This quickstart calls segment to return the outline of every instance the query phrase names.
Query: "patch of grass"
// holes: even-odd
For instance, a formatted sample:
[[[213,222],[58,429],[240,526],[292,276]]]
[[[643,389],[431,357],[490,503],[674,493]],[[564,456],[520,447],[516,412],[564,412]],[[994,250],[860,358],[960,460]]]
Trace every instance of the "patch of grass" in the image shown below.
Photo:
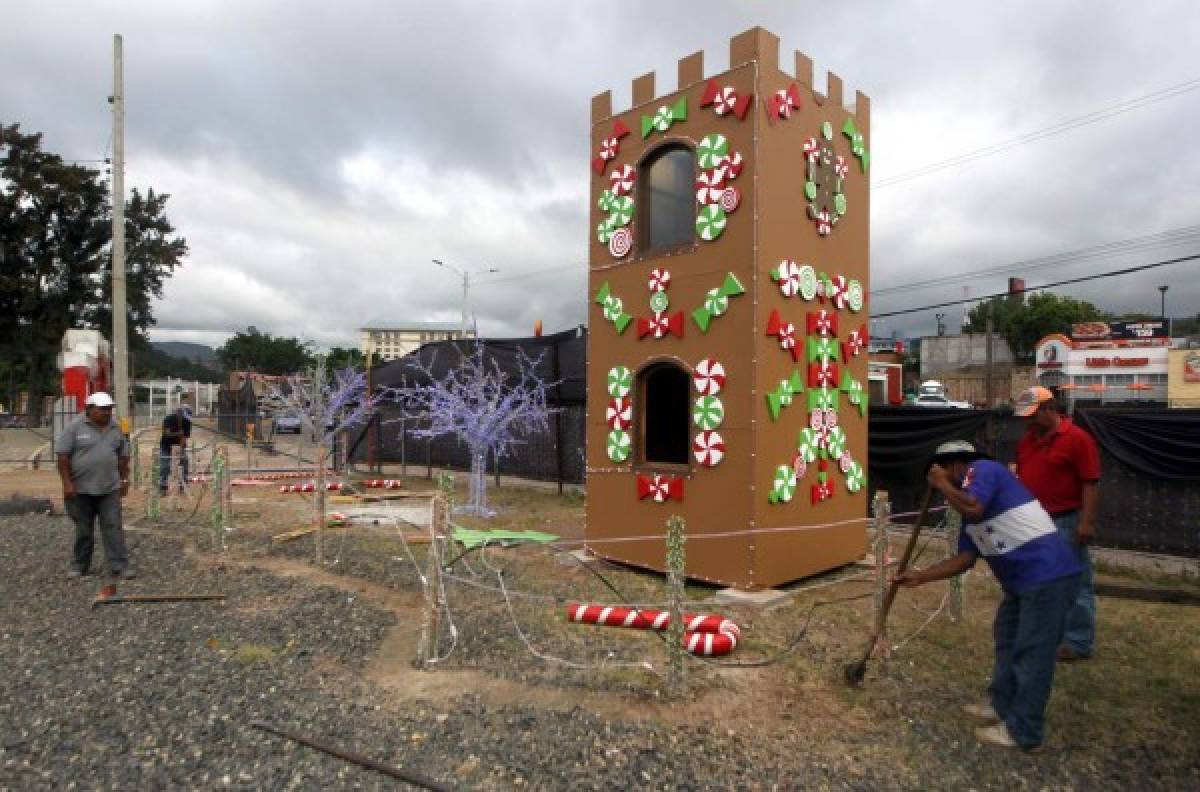
[[[235,648],[232,656],[235,661],[242,665],[268,665],[275,659],[276,653],[272,648],[264,645],[249,643],[242,643]]]

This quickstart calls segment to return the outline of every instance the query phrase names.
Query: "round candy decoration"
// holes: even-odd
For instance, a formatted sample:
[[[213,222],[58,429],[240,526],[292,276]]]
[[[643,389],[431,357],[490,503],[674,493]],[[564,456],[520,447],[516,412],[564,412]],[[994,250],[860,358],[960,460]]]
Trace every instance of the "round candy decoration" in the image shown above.
[[[629,433],[620,429],[615,429],[609,432],[607,440],[607,453],[610,459],[615,462],[621,463],[627,460],[630,454],[631,448],[631,439]]]
[[[724,415],[723,404],[716,396],[702,396],[695,400],[693,411],[693,421],[701,430],[713,430],[718,428],[723,420]]]
[[[845,484],[848,492],[855,493],[862,489],[866,481],[865,473],[860,463],[856,461],[852,463],[849,471],[847,471]]]
[[[599,209],[605,212],[611,211],[615,197],[611,190],[607,189],[602,191],[597,203]]]
[[[633,237],[632,233],[628,227],[622,227],[614,230],[611,235],[608,241],[609,251],[612,256],[616,258],[622,258],[628,254],[632,248],[633,242]]]
[[[825,440],[825,448],[831,458],[838,459],[846,452],[846,436],[844,430],[840,427],[834,426],[829,432]]]
[[[831,429],[838,425],[839,420],[837,411],[832,408],[825,408],[824,413],[824,420],[823,422],[825,427]]]
[[[781,464],[775,471],[772,488],[769,498],[772,502],[790,502],[794,495],[797,484],[796,474],[791,466]]]
[[[697,203],[704,205],[716,204],[720,202],[725,188],[725,171],[722,167],[709,170],[702,170],[697,176],[695,182]]]
[[[607,377],[607,390],[609,395],[613,398],[618,399],[622,399],[630,394],[632,383],[632,372],[627,367],[621,366],[616,366],[609,370]]]
[[[656,313],[664,313],[669,307],[669,299],[665,291],[655,291],[650,298],[650,308]]]
[[[665,290],[669,285],[671,281],[671,275],[669,270],[656,268],[651,271],[647,283],[648,289],[652,292],[660,292]]]
[[[847,303],[851,311],[857,313],[863,308],[864,296],[862,285],[858,280],[852,279],[847,283],[846,296]]]
[[[796,346],[796,328],[792,323],[788,322],[783,324],[779,329],[778,340],[780,347],[786,350],[790,350]]]
[[[731,213],[735,211],[740,204],[741,196],[740,192],[736,186],[729,186],[722,192],[719,205],[726,213]]]
[[[720,463],[724,455],[725,447],[723,440],[716,431],[702,431],[695,436],[693,442],[693,451],[697,462],[703,466],[712,467]]]
[[[611,137],[603,140],[601,144],[600,156],[605,162],[615,158],[619,150],[619,139],[615,137]]]
[[[716,167],[721,159],[728,153],[728,142],[725,136],[717,133],[704,136],[699,142],[696,149],[697,157],[697,163],[701,169],[708,169]]]
[[[812,430],[819,432],[825,429],[825,412],[820,409],[811,410],[809,424]]]
[[[610,213],[610,217],[613,221],[615,227],[622,227],[627,225],[632,221],[634,208],[633,199],[627,196],[621,196],[613,199]]]
[[[735,107],[738,97],[733,87],[727,85],[719,91],[714,100],[714,111],[719,116],[723,116],[735,109]]]
[[[802,265],[799,270],[799,292],[801,297],[806,301],[810,301],[816,298],[818,294],[818,280],[816,271],[811,265]]]
[[[610,429],[627,429],[631,426],[632,420],[632,406],[631,401],[627,398],[614,398],[609,401],[606,410],[606,422]]]
[[[797,479],[803,478],[807,471],[807,461],[802,453],[797,451],[793,457],[792,465],[793,471]]]
[[[607,218],[599,223],[596,228],[596,232],[597,240],[602,244],[608,244],[616,228],[612,215],[610,214]]]
[[[742,155],[736,151],[720,159],[718,166],[723,169],[730,180],[735,179],[740,175],[744,164]]]
[[[636,171],[629,165],[623,165],[611,172],[610,177],[611,190],[614,196],[622,196],[626,195],[632,191],[636,175]]]
[[[726,373],[722,364],[714,359],[709,358],[700,361],[695,368],[693,376],[693,384],[697,393],[708,396],[715,395],[720,392],[726,381]]]
[[[720,236],[726,226],[726,216],[724,211],[719,205],[709,205],[701,207],[697,215],[695,226],[697,235],[704,241],[714,241]]]
[[[848,473],[853,465],[854,461],[849,451],[845,451],[838,459],[840,470],[844,473]]]
[[[778,270],[778,280],[781,293],[786,297],[791,297],[799,293],[801,283],[800,278],[800,268],[794,260],[788,259],[781,261]]]
[[[620,298],[610,294],[605,300],[602,307],[603,316],[608,321],[615,321],[623,312],[623,303]]]
[[[807,463],[814,462],[817,458],[820,439],[817,432],[810,428],[804,428],[800,432],[797,444],[797,455]]]
[[[704,307],[714,318],[723,315],[729,307],[728,297],[721,294],[719,288],[714,288],[705,293]]]

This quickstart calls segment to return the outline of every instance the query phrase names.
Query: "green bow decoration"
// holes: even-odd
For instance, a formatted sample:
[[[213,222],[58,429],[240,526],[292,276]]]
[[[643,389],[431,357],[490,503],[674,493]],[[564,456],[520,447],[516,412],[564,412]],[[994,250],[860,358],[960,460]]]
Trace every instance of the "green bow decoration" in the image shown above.
[[[868,170],[870,162],[870,153],[866,150],[864,137],[856,128],[853,118],[848,117],[842,129],[843,134],[850,139],[852,153],[859,161],[861,171],[865,173]]]
[[[618,334],[622,334],[632,321],[633,317],[624,311],[620,299],[611,293],[610,287],[607,281],[601,285],[595,296],[594,301],[604,309],[604,314],[606,319],[613,322]]]
[[[851,376],[844,372],[840,390],[846,394],[847,401],[858,408],[861,417],[866,415],[868,404],[868,394],[862,383]]]
[[[836,391],[826,388],[808,389],[808,403],[810,411],[818,409],[835,409],[837,400]]]
[[[641,134],[644,140],[653,131],[666,132],[674,122],[687,120],[687,99],[684,95],[672,106],[662,106],[651,116],[641,115]]]
[[[743,286],[733,273],[727,273],[723,284],[717,291],[716,299],[725,299],[744,294],[745,290]],[[714,312],[706,300],[706,304],[692,311],[692,318],[702,332],[707,332],[712,319],[719,314]]]
[[[808,362],[821,362],[838,361],[840,357],[840,348],[836,339],[829,337],[819,337],[809,336],[807,340]]]
[[[776,389],[766,395],[767,403],[772,420],[778,420],[779,414],[782,407],[792,404],[793,396],[803,391],[802,379],[799,370],[794,370],[790,378],[785,380],[781,380]]]

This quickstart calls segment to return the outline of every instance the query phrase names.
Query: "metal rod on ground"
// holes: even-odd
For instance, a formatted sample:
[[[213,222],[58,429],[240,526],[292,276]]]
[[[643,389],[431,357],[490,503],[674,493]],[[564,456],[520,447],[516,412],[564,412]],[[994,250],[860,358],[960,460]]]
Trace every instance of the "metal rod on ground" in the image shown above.
[[[365,756],[329,745],[316,740],[272,725],[262,721],[251,721],[250,725],[255,728],[296,742],[327,754],[406,782],[436,792],[448,792],[449,788],[433,780],[407,770],[382,763]]]
[[[683,606],[685,574],[685,521],[677,514],[667,519],[666,558],[669,607],[669,618],[666,639],[668,659],[667,691],[670,698],[681,698],[686,691]]]
[[[202,601],[224,601],[227,595],[221,594],[135,595],[121,595],[115,594],[108,596],[101,594],[94,599],[92,605],[93,609],[101,605],[187,602]]]
[[[947,606],[947,611],[950,619],[955,622],[962,621],[965,601],[965,577],[970,572],[954,576],[949,581],[949,588]],[[953,509],[946,509],[945,524],[948,532],[947,545],[947,558],[958,554],[958,540],[961,527],[961,515]]]
[[[876,615],[876,620],[873,632],[859,661],[845,666],[844,673],[847,683],[853,686],[860,685],[866,673],[866,667],[877,646],[882,643],[886,648],[886,621],[898,589],[898,584],[893,582],[888,586],[883,602],[883,607]],[[897,574],[906,570],[911,559],[933,495],[933,487],[926,487],[917,517],[904,552],[896,567]]]

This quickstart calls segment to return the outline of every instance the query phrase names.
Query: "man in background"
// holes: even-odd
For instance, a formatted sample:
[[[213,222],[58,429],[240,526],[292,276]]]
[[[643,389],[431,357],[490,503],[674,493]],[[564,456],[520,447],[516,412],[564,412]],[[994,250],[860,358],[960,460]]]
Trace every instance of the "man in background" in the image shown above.
[[[72,579],[88,574],[93,554],[95,522],[99,521],[107,565],[111,575],[127,579],[134,577],[123,533],[121,500],[129,491],[129,442],[112,418],[114,402],[106,392],[96,392],[86,399],[84,413],[68,423],[54,441],[58,472],[63,486],[64,507],[75,526],[73,561],[67,576]]]
[[[160,440],[160,458],[159,485],[160,493],[166,494],[171,471],[172,457],[172,449],[179,448],[179,468],[182,482],[186,482],[188,475],[187,444],[190,439],[191,423],[185,407],[181,405],[163,419]]]
[[[1088,548],[1094,538],[1098,490],[1097,485],[1101,475],[1098,448],[1090,434],[1059,413],[1054,396],[1047,388],[1031,387],[1020,394],[1014,405],[1014,414],[1028,419],[1028,428],[1017,447],[1016,472],[1020,480],[1035,496],[1052,518],[1059,533],[1073,549],[1083,569],[1077,596],[1068,615],[1062,643],[1057,652],[1058,659],[1067,662],[1089,658],[1094,648],[1096,609],[1092,565]]]

